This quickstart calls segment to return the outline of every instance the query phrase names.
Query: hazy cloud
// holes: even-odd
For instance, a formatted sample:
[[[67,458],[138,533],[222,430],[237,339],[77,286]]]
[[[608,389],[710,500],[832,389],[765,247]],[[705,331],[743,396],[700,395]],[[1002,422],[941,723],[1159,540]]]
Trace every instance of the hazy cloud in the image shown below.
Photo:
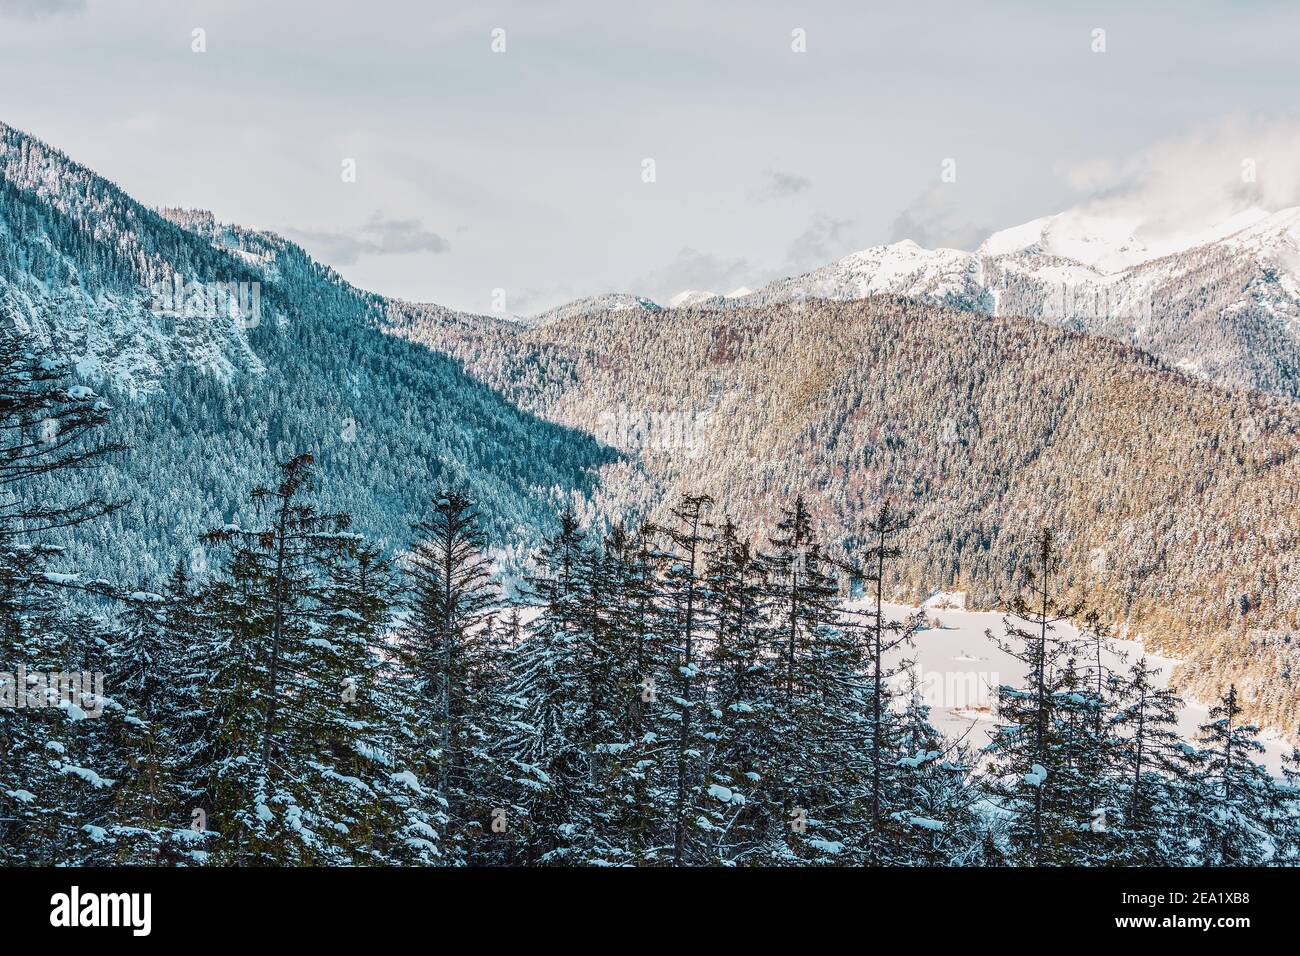
[[[684,246],[669,263],[637,278],[626,285],[629,289],[663,303],[677,293],[688,290],[707,291],[723,294],[744,283],[751,270],[748,261],[743,258],[726,258]]]
[[[352,265],[365,255],[397,255],[421,252],[442,253],[450,250],[450,244],[445,238],[425,228],[418,219],[394,220],[384,218],[377,212],[367,223],[351,233],[343,232],[285,230],[287,235],[331,265]]]
[[[0,0],[0,18],[35,20],[67,14],[80,13],[86,11],[86,0]]]
[[[933,184],[910,203],[898,214],[893,223],[891,242],[910,239],[926,248],[950,248],[973,250],[993,231],[985,225],[976,224],[963,206],[961,188],[958,184],[937,182]]]
[[[1199,126],[1187,134],[1163,139],[1123,160],[1092,158],[1058,165],[1058,170],[1067,184],[1087,196],[1072,209],[1081,214],[1133,220],[1135,235],[1155,236],[1214,225],[1253,205],[1271,212],[1300,204],[1300,121],[1235,117]]]
[[[758,188],[750,191],[750,197],[762,201],[778,199],[795,195],[809,188],[812,184],[810,179],[791,173],[770,169],[766,169],[763,174],[764,178],[762,185]]]
[[[835,219],[825,215],[819,214],[814,216],[807,229],[792,241],[787,252],[786,269],[791,272],[803,272],[819,267],[852,251],[850,240],[847,234],[854,224],[852,220]]]

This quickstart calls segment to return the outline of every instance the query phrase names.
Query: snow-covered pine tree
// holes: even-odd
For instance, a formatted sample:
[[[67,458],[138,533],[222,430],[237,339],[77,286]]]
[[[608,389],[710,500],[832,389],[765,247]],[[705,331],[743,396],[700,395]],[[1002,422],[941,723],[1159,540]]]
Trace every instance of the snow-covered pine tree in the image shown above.
[[[237,864],[303,864],[339,862],[338,832],[321,809],[316,767],[320,756],[311,706],[301,707],[319,691],[313,668],[320,666],[310,642],[321,640],[319,614],[325,606],[325,567],[334,559],[355,553],[360,538],[349,530],[349,515],[321,512],[304,497],[313,488],[312,456],[304,453],[281,465],[279,483],[254,489],[251,497],[266,515],[262,528],[248,529],[229,524],[206,535],[206,542],[232,546],[224,580],[210,584],[203,598],[214,644],[198,655],[217,664],[204,686],[204,702],[217,716],[207,770],[207,803],[220,838],[214,860]],[[360,673],[363,663],[347,669]]]
[[[910,526],[913,515],[899,511],[886,500],[866,523],[863,562],[859,573],[872,590],[874,600],[866,625],[870,712],[869,765],[864,768],[869,774],[869,825],[863,837],[867,859],[874,864],[889,862],[909,862],[917,829],[935,831],[942,822],[926,815],[924,807],[909,806],[909,795],[919,795],[914,782],[899,779],[926,768],[941,755],[942,748],[900,750],[894,707],[893,681],[909,663],[901,660],[891,665],[886,656],[899,647],[909,645],[925,619],[919,613],[901,621],[887,619],[883,601],[885,582],[902,553],[896,541]],[[924,736],[922,712],[913,708],[910,712],[912,737]],[[921,842],[934,844],[933,836]]]
[[[816,539],[807,505],[800,495],[783,513],[763,559],[765,574],[765,611],[778,663],[777,717],[773,737],[782,744],[773,762],[772,786],[781,799],[786,826],[782,844],[772,847],[778,858],[790,863],[798,861],[851,862],[861,845],[858,835],[869,806],[863,807],[864,793],[869,800],[869,755],[871,702],[865,655],[855,629],[846,622],[839,606],[835,568]]]
[[[1052,786],[1043,788],[1045,816],[1053,821],[1055,851],[1066,855],[1063,861],[1075,865],[1105,865],[1124,847],[1110,825],[1121,802],[1115,795],[1117,776],[1113,768],[1118,758],[1118,744],[1113,734],[1111,699],[1098,696],[1091,666],[1080,666],[1079,660],[1071,656],[1056,673],[1056,680],[1052,681],[1048,739]],[[1081,634],[1080,647],[1086,654],[1091,642]]]
[[[603,745],[604,781],[613,804],[611,824],[619,830],[620,849],[632,863],[660,862],[672,826],[668,803],[658,797],[664,793],[665,751],[673,745],[666,717],[675,716],[675,709],[665,696],[670,691],[674,641],[672,629],[663,627],[662,598],[658,570],[668,558],[656,545],[654,528],[643,526],[633,534],[618,524],[604,543],[603,572],[606,576],[608,631],[618,650],[615,672],[610,679],[615,695],[615,743]]]
[[[77,574],[51,566],[63,558],[63,549],[49,542],[49,532],[79,525],[113,512],[118,507],[100,496],[60,497],[64,477],[99,467],[121,446],[102,437],[110,408],[86,386],[68,386],[66,362],[35,345],[7,319],[0,327],[0,664],[0,797],[0,864],[49,864],[82,862],[94,853],[110,777],[94,764],[104,757],[90,716],[109,703],[59,677],[98,651],[89,646],[98,635],[84,622],[71,622],[63,595],[83,587]]]
[[[578,651],[574,659],[576,681],[582,688],[582,712],[577,726],[586,767],[571,846],[572,861],[604,866],[637,864],[655,856],[664,821],[661,804],[652,799],[664,748],[668,747],[657,688],[667,675],[663,630],[657,627],[655,581],[648,545],[617,524],[588,558],[583,601],[583,624],[578,633]]]
[[[120,781],[113,794],[112,822],[107,831],[114,844],[112,862],[145,865],[163,865],[191,861],[196,850],[203,853],[204,832],[192,828],[193,822],[183,796],[184,779],[177,739],[187,710],[181,668],[183,649],[190,635],[177,626],[177,616],[188,595],[188,578],[179,563],[164,595],[150,592],[143,585],[129,596],[110,638],[109,669],[114,678],[114,698],[125,710],[114,722],[116,733],[112,745],[114,774]]]
[[[766,852],[773,837],[779,840],[785,823],[780,802],[767,786],[768,768],[779,746],[773,736],[777,708],[775,670],[765,646],[766,634],[762,617],[763,579],[761,566],[748,544],[741,541],[733,521],[721,521],[708,545],[702,617],[711,639],[705,664],[709,694],[702,737],[707,741],[705,767],[707,835],[710,862],[727,865],[754,862]]]
[[[545,540],[537,555],[537,571],[528,578],[529,599],[538,613],[525,627],[524,636],[509,654],[509,676],[506,692],[507,707],[504,769],[508,779],[493,811],[498,833],[519,834],[517,863],[565,863],[572,857],[582,819],[578,796],[584,783],[585,761],[579,733],[584,699],[583,689],[574,683],[586,605],[585,594],[589,550],[575,513],[566,508],[556,533]]]
[[[884,656],[889,649],[911,636],[908,632],[895,636],[903,629],[897,624],[886,625],[882,600],[886,568],[886,564],[900,558],[901,552],[893,540],[909,527],[911,515],[897,513],[887,502],[883,502],[877,512],[867,524],[866,531],[870,546],[865,555],[868,581],[874,586],[875,600],[872,631],[871,672],[872,733],[871,739],[871,824],[873,841],[882,828],[882,766],[888,758],[891,747],[886,726],[889,706],[885,681],[888,677]],[[887,626],[891,632],[887,641],[885,634]]]
[[[502,780],[497,763],[503,738],[492,621],[501,599],[486,552],[487,542],[475,504],[462,492],[449,489],[437,495],[430,518],[413,526],[417,536],[408,560],[409,611],[396,637],[400,662],[410,684],[405,705],[406,731],[422,788],[436,798],[445,819],[441,847],[443,864],[464,864],[485,848],[478,845],[492,836],[492,808],[501,806]]]
[[[1197,763],[1199,783],[1190,821],[1198,862],[1206,866],[1254,865],[1265,861],[1270,840],[1269,823],[1277,796],[1271,776],[1253,759],[1265,749],[1258,739],[1259,728],[1242,719],[1243,710],[1236,688],[1234,684],[1210,711],[1208,721],[1199,727],[1200,748]]]
[[[303,773],[308,788],[316,793],[314,813],[321,821],[322,839],[336,862],[358,865],[444,863],[439,855],[436,825],[442,821],[437,807],[429,807],[414,767],[401,746],[403,709],[410,700],[384,647],[399,589],[392,566],[373,545],[361,543],[348,552],[329,556],[305,646],[299,680],[297,708],[301,722],[313,730],[315,753],[307,758]]]
[[[887,793],[893,827],[885,832],[877,861],[898,865],[956,866],[994,863],[982,855],[982,842],[989,830],[974,808],[981,796],[972,783],[973,754],[968,744],[947,740],[931,723],[930,710],[912,666],[901,695],[904,704],[894,726],[895,747],[890,754],[899,754],[893,762]]]
[[[1082,604],[1065,605],[1052,591],[1052,577],[1059,568],[1059,558],[1051,529],[1042,529],[1036,540],[1030,567],[1026,571],[1031,593],[1016,595],[1009,615],[1004,618],[1004,637],[985,632],[991,641],[1026,667],[1026,686],[1019,688],[1005,683],[997,689],[998,726],[985,750],[990,758],[984,786],[1010,817],[1008,829],[1012,862],[1034,865],[1069,863],[1082,824],[1069,800],[1060,815],[1056,811],[1057,775],[1063,771],[1061,730],[1068,725],[1056,720],[1056,708],[1076,689],[1068,685],[1072,661],[1082,650],[1078,641],[1060,635],[1056,626],[1081,614]]]
[[[1109,815],[1108,824],[1120,843],[1116,861],[1125,865],[1185,865],[1187,861],[1187,792],[1193,781],[1188,777],[1183,744],[1177,732],[1177,714],[1184,704],[1173,691],[1155,685],[1153,678],[1160,672],[1143,657],[1131,665],[1118,694],[1118,708],[1113,717],[1120,752],[1115,764],[1117,805]]]
[[[662,597],[661,619],[672,668],[662,701],[667,705],[662,713],[673,742],[664,752],[666,802],[671,806],[671,863],[675,866],[693,865],[705,858],[704,834],[708,821],[702,812],[704,771],[701,726],[704,705],[701,675],[703,658],[703,582],[706,543],[709,535],[708,511],[713,499],[703,495],[684,495],[671,511],[672,523],[659,529],[666,541],[664,549],[665,569],[660,581]]]

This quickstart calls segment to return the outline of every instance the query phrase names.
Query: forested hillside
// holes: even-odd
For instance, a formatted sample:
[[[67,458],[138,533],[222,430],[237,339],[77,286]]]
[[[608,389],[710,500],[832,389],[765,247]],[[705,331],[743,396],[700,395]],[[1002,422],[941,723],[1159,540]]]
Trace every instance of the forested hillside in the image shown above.
[[[964,588],[981,606],[1002,606],[1021,583],[1017,569],[1036,528],[1047,524],[1060,532],[1067,581],[1116,622],[1128,622],[1155,649],[1188,659],[1178,678],[1185,690],[1210,700],[1236,681],[1248,712],[1290,733],[1300,719],[1294,640],[1300,620],[1300,417],[1293,403],[1253,393],[1217,389],[1187,378],[1137,350],[1033,322],[879,298],[742,309],[604,312],[530,328],[408,308],[389,313],[395,332],[457,355],[481,379],[529,409],[638,453],[667,498],[687,490],[711,494],[749,534],[768,532],[783,500],[800,492],[838,550],[850,557],[862,547],[865,518],[881,494],[918,513],[889,593],[914,601],[938,586]],[[647,505],[639,483],[622,495],[629,505]]]
[[[922,301],[985,275],[960,255],[942,257],[935,275],[900,274],[918,298],[756,298],[667,310],[631,295],[597,296],[524,324],[365,294],[280,237],[221,224],[204,212],[148,209],[47,146],[0,125],[0,645],[14,669],[0,668],[0,864],[311,865],[1251,864],[1297,862],[1299,751],[1275,780],[1259,764],[1258,719],[1290,733],[1300,719],[1295,636],[1300,620],[1300,413],[1291,399],[1201,383],[1137,349],[1029,319],[981,314],[983,291],[948,308]],[[1009,610],[1005,631],[988,638],[1025,668],[995,682],[989,745],[978,750],[938,734],[903,654],[930,622],[887,620],[884,598],[915,602],[939,588],[968,591],[974,605]],[[1172,731],[1182,704],[1140,659],[1117,672],[1103,650],[1111,626],[1185,661],[1179,687],[1214,706],[1192,742]]]
[[[55,494],[101,494],[127,505],[93,530],[69,529],[65,544],[86,545],[87,570],[118,580],[165,574],[179,556],[206,567],[206,557],[185,542],[210,525],[238,519],[249,463],[311,450],[363,528],[398,548],[408,542],[410,524],[430,508],[419,489],[430,481],[463,484],[491,506],[490,534],[498,547],[513,548],[537,538],[558,500],[591,495],[598,467],[616,457],[592,438],[524,414],[443,356],[384,334],[376,326],[385,300],[355,289],[281,238],[215,224],[210,214],[170,210],[163,215],[143,207],[112,185],[40,142],[0,124],[0,314],[5,324],[70,360],[74,381],[92,389],[116,408],[112,427],[129,449],[104,470],[65,476]],[[244,314],[204,301],[204,291],[231,282],[258,285],[258,313]],[[158,310],[159,289],[172,290],[179,281],[193,298]]]
[[[199,539],[218,557],[211,572],[193,576],[181,561],[156,590],[127,591],[80,577],[46,535],[61,523],[95,524],[112,505],[95,496],[52,502],[23,479],[102,466],[115,449],[103,439],[109,412],[92,396],[67,390],[61,361],[0,329],[0,382],[8,415],[0,440],[0,640],[18,668],[0,676],[0,865],[550,865],[641,866],[1292,865],[1300,858],[1300,749],[1289,754],[1276,781],[1256,761],[1262,748],[1231,687],[1188,743],[1172,732],[1181,701],[1157,684],[1145,657],[1117,670],[1095,616],[1064,596],[1055,536],[1044,528],[1017,562],[1031,583],[1012,600],[1002,633],[987,636],[1024,666],[995,686],[996,730],[980,751],[936,732],[915,669],[887,654],[925,639],[925,616],[890,621],[879,598],[848,614],[837,596],[834,560],[801,495],[783,503],[770,536],[750,545],[707,495],[677,496],[661,522],[599,534],[566,508],[538,550],[523,602],[508,599],[490,566],[481,513],[461,491],[421,486],[434,505],[405,558],[394,563],[340,511],[325,509],[312,455],[269,464],[247,489],[245,520],[216,526]],[[883,505],[871,514],[854,570],[867,583],[883,582],[902,556],[908,517]],[[78,612],[67,599],[91,592],[112,609],[107,615]],[[49,419],[62,424],[60,442],[32,442]]]
[[[1069,241],[1054,241],[1050,236],[1055,220],[1069,221],[1066,213],[993,234],[976,252],[924,248],[909,240],[865,249],[806,273],[774,281],[752,293],[736,297],[696,295],[694,305],[712,308],[749,308],[821,299],[844,301],[888,294],[998,316],[1027,316],[1064,328],[1102,335],[1140,348],[1197,377],[1222,386],[1261,390],[1300,399],[1300,207],[1271,214],[1254,209],[1197,236],[1183,238],[1184,246],[1156,256],[1120,224],[1102,220],[1085,223],[1095,234],[1072,235]]]

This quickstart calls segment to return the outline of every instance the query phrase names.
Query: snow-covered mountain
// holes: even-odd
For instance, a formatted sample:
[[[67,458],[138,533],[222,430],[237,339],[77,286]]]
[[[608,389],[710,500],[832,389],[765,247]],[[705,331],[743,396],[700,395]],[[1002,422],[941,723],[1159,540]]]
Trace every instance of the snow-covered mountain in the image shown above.
[[[667,305],[671,308],[680,308],[689,307],[711,301],[720,297],[716,292],[690,289],[681,291],[670,298]]]
[[[238,517],[229,512],[282,461],[307,450],[316,454],[324,492],[354,515],[360,529],[400,547],[441,484],[473,488],[499,544],[524,543],[552,521],[555,494],[585,496],[596,483],[596,468],[615,457],[594,438],[531,416],[463,372],[455,360],[389,334],[388,326],[416,310],[454,322],[460,313],[402,303],[359,290],[280,236],[218,223],[209,212],[150,209],[54,148],[0,123],[0,319],[70,358],[75,379],[114,404],[110,428],[129,447],[111,468],[74,475],[91,493],[130,504],[94,526],[101,547],[89,548],[83,567],[118,581],[124,573],[156,578],[185,556],[200,533]],[[514,324],[475,316],[480,325]]]
[[[875,296],[894,296],[994,315],[1023,315],[1077,331],[1103,335],[1143,349],[1184,372],[1227,387],[1256,388],[1293,398],[1300,397],[1300,207],[1271,213],[1253,206],[1208,226],[1156,230],[1135,216],[1072,210],[992,233],[974,252],[943,248],[928,250],[909,240],[867,248],[807,273],[774,281],[755,291],[742,287],[724,295],[702,290],[683,290],[667,302],[669,309],[734,308],[815,300],[845,301]],[[662,308],[644,297],[618,294],[578,300],[528,320],[527,324],[630,307],[656,311]]]
[[[0,124],[0,314],[23,330],[56,347],[74,361],[79,374],[92,381],[108,380],[134,394],[153,392],[169,371],[190,366],[226,378],[240,372],[260,374],[264,369],[247,338],[255,320],[274,320],[273,308],[263,315],[260,282],[262,271],[255,259],[221,242],[199,248],[183,229],[135,203],[118,189],[68,160],[64,155],[10,127]],[[222,277],[222,286],[189,284],[200,274]],[[247,316],[236,316],[242,289]]]
[[[1047,225],[1043,238],[1021,250],[982,259],[998,313],[1027,315],[1086,332],[1105,335],[1135,345],[1187,372],[1221,385],[1259,389],[1300,398],[1300,209],[1288,209],[1265,217],[1253,210],[1212,230],[1227,235],[1152,257],[1159,244],[1141,250],[1130,243],[1120,243],[1107,253],[1094,249],[1100,263],[1126,258],[1134,262],[1115,272],[1053,253],[1060,247],[1076,248],[1083,243],[1063,242]],[[1005,244],[1005,235],[993,236],[993,249]]]
[[[524,325],[539,325],[577,315],[592,315],[602,313],[620,313],[628,310],[653,313],[661,311],[662,307],[648,298],[626,293],[609,293],[580,299],[557,307],[523,320]]]
[[[948,249],[927,250],[909,241],[872,247],[805,274],[776,281],[732,303],[742,305],[794,302],[810,298],[845,300],[890,294],[995,315],[1024,315],[1083,332],[1104,335],[1144,349],[1172,365],[1217,384],[1260,389],[1300,398],[1300,207],[1271,213],[1251,208],[1207,228],[1147,234],[1136,219],[1096,216],[1072,211],[993,233],[974,253]]]
[[[983,282],[980,257],[955,249],[925,249],[909,239],[896,243],[868,248],[801,276],[776,281],[749,295],[736,299],[738,303],[789,301],[812,299],[850,300],[876,295],[896,295],[963,309],[989,311],[993,303]]]
[[[977,250],[980,255],[988,257],[1027,253],[1072,260],[1106,274],[1119,272],[1148,261],[1220,240],[1269,217],[1265,210],[1251,207],[1225,220],[1205,227],[1168,229],[1151,234],[1140,216],[1091,213],[1086,208],[1069,210],[1060,214],[1041,218],[992,234]]]

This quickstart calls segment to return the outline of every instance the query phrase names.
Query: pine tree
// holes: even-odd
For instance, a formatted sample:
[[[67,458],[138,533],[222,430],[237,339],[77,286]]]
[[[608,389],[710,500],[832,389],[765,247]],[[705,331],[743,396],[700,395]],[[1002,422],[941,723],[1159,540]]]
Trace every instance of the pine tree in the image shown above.
[[[111,745],[115,776],[121,780],[114,793],[111,834],[116,845],[113,862],[152,865],[181,862],[192,857],[194,849],[201,850],[202,837],[191,829],[192,821],[184,803],[176,737],[185,710],[180,665],[184,636],[174,625],[170,596],[149,592],[142,586],[132,596],[111,637],[109,670],[115,677],[115,698],[126,710],[115,722],[116,733]],[[180,567],[169,586],[170,595],[183,600],[187,582]]]
[[[513,818],[518,816],[522,842],[520,863],[564,863],[570,858],[581,821],[577,796],[585,771],[579,724],[583,703],[583,689],[574,684],[583,623],[588,552],[585,537],[571,509],[561,515],[559,530],[545,541],[537,557],[538,571],[529,577],[530,599],[538,613],[527,625],[522,641],[511,651],[506,698],[509,708],[505,766],[513,786],[498,804],[507,833],[514,829]]]
[[[895,778],[899,769],[917,770],[929,764],[936,749],[911,749],[903,755],[898,752],[892,709],[891,683],[906,662],[890,666],[885,656],[901,646],[909,645],[922,620],[915,615],[902,622],[886,620],[883,599],[886,576],[903,553],[893,542],[910,527],[912,515],[899,512],[885,501],[866,525],[866,537],[870,544],[864,555],[863,578],[874,587],[874,605],[869,620],[870,645],[867,652],[870,670],[869,829],[866,835],[868,859],[874,864],[905,856],[915,828],[933,827],[938,822],[924,813],[925,807],[909,807],[905,787],[915,796],[918,792]],[[909,710],[913,742],[926,735],[920,709]]]
[[[661,626],[663,597],[656,569],[667,559],[654,545],[654,529],[645,525],[632,535],[621,525],[616,527],[604,545],[611,641],[618,650],[610,680],[617,701],[614,727],[615,743],[605,745],[607,766],[604,784],[614,805],[611,825],[619,829],[625,853],[633,863],[657,862],[660,854],[661,837],[672,829],[667,806],[656,797],[664,788],[663,774],[670,741],[668,716],[675,713],[660,692],[670,686],[673,635]]]
[[[1082,605],[1065,605],[1052,593],[1051,578],[1060,566],[1052,532],[1045,528],[1035,541],[1034,562],[1026,571],[1032,590],[1030,596],[1016,595],[1010,615],[1004,619],[1004,638],[986,632],[990,640],[1026,667],[1028,683],[1023,689],[1004,684],[997,689],[999,725],[985,750],[992,756],[985,786],[1012,817],[1009,828],[1010,849],[1017,862],[1039,865],[1068,862],[1085,821],[1091,821],[1090,811],[1080,820],[1072,795],[1073,772],[1067,774],[1070,720],[1077,717],[1071,695],[1077,693],[1078,675],[1073,663],[1081,647],[1078,641],[1057,634],[1057,625],[1080,615]]]
[[[266,525],[252,530],[230,524],[207,534],[205,541],[232,546],[226,580],[212,585],[206,599],[217,645],[206,650],[209,659],[221,662],[207,685],[207,701],[219,714],[207,792],[220,835],[220,861],[246,864],[339,862],[341,853],[333,823],[321,808],[321,792],[315,785],[321,755],[313,720],[321,717],[321,693],[338,693],[337,688],[322,689],[321,641],[328,642],[320,616],[328,607],[324,569],[334,560],[355,554],[359,541],[345,513],[322,513],[303,496],[313,488],[311,455],[301,455],[280,466],[281,478],[276,487],[258,486],[251,497],[266,512]],[[365,668],[355,661],[345,667],[352,674]]]
[[[667,644],[673,654],[671,707],[664,717],[675,727],[675,744],[667,754],[664,763],[673,780],[671,796],[671,863],[675,866],[690,865],[700,859],[700,809],[702,804],[703,758],[699,727],[703,705],[699,689],[703,658],[702,637],[703,574],[709,525],[706,515],[712,499],[701,495],[685,495],[672,510],[673,524],[660,529],[667,539],[666,557],[667,567],[661,583],[663,590],[663,619]]]
[[[360,543],[343,553],[329,555],[309,627],[313,636],[306,640],[298,685],[297,713],[302,723],[312,729],[314,752],[307,752],[303,780],[315,794],[313,813],[318,818],[329,860],[354,865],[431,863],[437,858],[427,845],[433,823],[420,805],[420,791],[411,765],[397,744],[401,703],[392,663],[385,653],[386,631],[391,625],[399,588],[391,565],[373,545]]]
[[[895,726],[895,753],[903,754],[891,762],[889,797],[891,830],[884,832],[874,862],[896,865],[931,865],[935,866],[991,864],[1001,857],[986,858],[981,851],[981,842],[990,836],[974,807],[980,796],[971,782],[973,758],[968,745],[947,741],[931,722],[930,710],[912,666],[902,697],[906,702]]]
[[[0,864],[77,863],[93,853],[102,827],[89,821],[100,818],[112,779],[105,771],[100,735],[86,716],[103,713],[108,702],[69,672],[89,654],[92,636],[85,621],[71,622],[66,598],[69,592],[93,589],[64,567],[51,567],[63,559],[63,549],[50,541],[50,533],[102,518],[120,507],[100,496],[61,498],[52,492],[75,473],[98,468],[123,446],[102,438],[110,408],[86,386],[68,386],[66,362],[36,346],[7,320],[0,327],[0,660],[13,669],[0,680]]]
[[[780,797],[787,826],[783,845],[772,847],[777,859],[846,862],[845,851],[859,845],[864,793],[869,801],[869,756],[863,754],[862,743],[871,737],[870,715],[873,711],[865,657],[855,629],[846,622],[839,608],[835,569],[813,532],[811,516],[801,496],[782,515],[763,560],[766,576],[765,610],[780,669],[777,718],[773,733],[782,746],[773,763],[772,783]]]
[[[465,863],[489,831],[492,809],[501,802],[490,795],[502,790],[495,763],[501,735],[496,730],[500,707],[494,675],[492,619],[500,600],[486,553],[487,541],[474,503],[460,491],[446,490],[437,497],[431,518],[414,526],[417,536],[409,557],[410,613],[397,636],[401,663],[410,681],[409,732],[413,737],[423,787],[436,795],[445,819],[442,851],[445,864]]]
[[[885,625],[882,601],[886,563],[900,557],[901,551],[891,544],[891,539],[907,529],[911,516],[895,513],[888,503],[883,503],[874,518],[868,524],[866,530],[873,545],[866,556],[870,568],[869,579],[875,585],[875,601],[873,645],[871,653],[872,678],[871,797],[871,822],[873,834],[880,829],[882,816],[881,783],[882,766],[889,748],[885,730],[885,718],[886,708],[884,676],[884,655],[888,648],[884,639]]]
[[[1241,719],[1243,710],[1234,684],[1211,710],[1208,721],[1199,727],[1199,736],[1202,746],[1197,765],[1199,784],[1192,824],[1202,866],[1252,865],[1263,862],[1269,833],[1268,823],[1275,795],[1273,782],[1265,770],[1252,758],[1265,750],[1257,738],[1259,728]]]
[[[775,672],[765,646],[766,634],[762,617],[763,579],[761,564],[748,545],[739,540],[737,528],[729,519],[721,523],[709,543],[704,588],[706,598],[702,612],[704,623],[713,636],[706,666],[709,700],[702,737],[709,742],[705,760],[707,792],[707,833],[711,862],[733,865],[763,853],[771,840],[783,828],[782,808],[766,785],[770,765],[779,747],[772,733],[777,710]]]
[[[1186,862],[1186,794],[1191,782],[1187,776],[1183,745],[1176,731],[1178,714],[1184,704],[1173,691],[1156,686],[1152,678],[1160,672],[1142,657],[1129,668],[1128,679],[1119,690],[1119,707],[1113,719],[1119,733],[1119,753],[1116,766],[1118,805],[1107,821],[1122,847],[1118,862],[1128,865],[1180,865]]]

